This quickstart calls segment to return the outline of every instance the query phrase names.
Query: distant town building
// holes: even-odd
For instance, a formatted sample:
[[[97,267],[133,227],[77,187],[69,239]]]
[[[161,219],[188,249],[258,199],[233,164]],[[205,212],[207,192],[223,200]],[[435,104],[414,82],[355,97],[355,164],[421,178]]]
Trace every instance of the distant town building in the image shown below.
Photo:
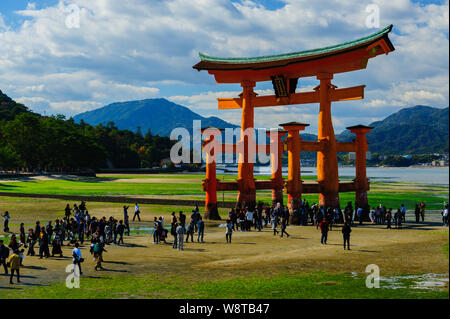
[[[349,152],[349,160],[356,160],[356,153],[354,152]],[[367,152],[366,153],[366,158],[367,160],[371,160],[371,152],[369,151]]]

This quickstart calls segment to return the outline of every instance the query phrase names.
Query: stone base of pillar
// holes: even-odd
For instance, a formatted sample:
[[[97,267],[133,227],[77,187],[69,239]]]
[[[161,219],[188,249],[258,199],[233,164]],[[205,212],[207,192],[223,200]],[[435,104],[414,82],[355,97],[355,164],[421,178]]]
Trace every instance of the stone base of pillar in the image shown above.
[[[272,205],[275,206],[279,203],[281,204],[279,205],[283,205],[283,189],[272,189]]]
[[[301,207],[301,203],[302,203],[301,197],[297,196],[296,197],[288,198],[288,202],[287,206],[291,213],[296,209],[299,209]]]
[[[319,194],[319,206],[322,206],[328,208],[336,208],[340,207],[339,199],[339,195],[337,194]]]
[[[238,192],[236,207],[236,208],[243,209],[247,208],[248,209],[252,211],[254,211],[256,206],[256,189],[252,188],[244,188],[244,189]],[[240,183],[239,179],[238,181],[238,185]]]
[[[256,207],[256,201],[254,200],[248,200],[246,201],[238,201],[236,204],[236,209],[247,209],[254,212]]]
[[[221,218],[218,211],[217,203],[208,203],[205,208],[204,219],[211,220],[221,220]]]
[[[362,220],[365,221],[370,221],[370,207],[368,203],[355,202],[355,209],[356,211],[359,207],[363,208],[362,216]]]

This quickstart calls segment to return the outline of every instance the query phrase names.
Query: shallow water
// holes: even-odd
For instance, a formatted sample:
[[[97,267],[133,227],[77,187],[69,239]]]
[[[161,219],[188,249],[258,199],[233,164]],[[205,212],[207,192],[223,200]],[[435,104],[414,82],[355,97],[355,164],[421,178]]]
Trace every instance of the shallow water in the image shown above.
[[[368,178],[374,181],[387,182],[411,182],[415,183],[449,185],[449,167],[367,167],[367,174]],[[341,180],[352,180],[355,176],[355,167],[339,167],[339,175],[341,176]],[[259,166],[254,168],[255,175],[271,175],[271,168],[267,166]],[[316,167],[302,167],[302,176],[316,176],[317,172]],[[227,167],[228,173],[231,174],[236,174],[237,170],[237,167]],[[288,169],[287,167],[283,167],[283,175],[287,175]],[[218,168],[217,171],[223,173],[223,169]]]
[[[429,274],[415,275],[410,275],[387,277],[380,277],[380,288],[387,289],[398,289],[402,288],[415,289],[419,289],[430,290],[442,288],[448,286],[449,280],[449,274],[441,274],[427,273]]]

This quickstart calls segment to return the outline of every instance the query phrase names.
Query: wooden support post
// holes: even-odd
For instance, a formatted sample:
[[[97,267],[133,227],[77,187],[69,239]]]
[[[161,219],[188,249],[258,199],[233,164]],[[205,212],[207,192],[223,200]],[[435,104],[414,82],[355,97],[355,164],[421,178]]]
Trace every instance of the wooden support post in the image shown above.
[[[271,160],[271,168],[272,194],[272,204],[275,205],[279,203],[283,206],[283,188],[282,165],[282,161],[283,145],[281,140],[284,135],[285,137],[286,131],[278,130],[275,138],[271,133],[271,131],[267,132],[268,136],[271,138],[270,143],[272,144],[272,148],[277,147],[277,153],[270,152]]]
[[[296,122],[292,122],[288,123],[280,124],[283,129],[288,131],[287,141],[288,149],[288,179],[286,184],[286,188],[288,196],[288,208],[292,211],[299,208],[301,204],[302,184],[301,177],[300,154],[300,149],[301,139],[299,135],[299,131],[305,129],[309,124],[300,123]]]
[[[205,205],[205,209],[204,218],[214,220],[221,220],[218,210],[217,203],[217,188],[216,167],[216,160],[215,147],[206,152],[206,178],[203,183],[203,188],[206,192]],[[204,141],[204,146],[210,143],[214,143],[214,134],[209,139]]]
[[[251,81],[244,81],[240,84],[243,88],[242,103],[241,142],[242,147],[239,153],[238,172],[238,177],[237,181],[239,186],[239,190],[237,198],[237,206],[242,208],[247,207],[251,210],[254,210],[256,202],[256,193],[255,182],[253,174],[253,153],[248,151],[255,148],[249,147],[250,143],[254,143],[254,109],[252,105],[252,99],[254,96],[253,87],[255,86],[255,82]]]
[[[366,135],[373,128],[368,126],[358,125],[359,126],[347,127],[351,132],[356,134],[355,145],[356,143],[356,157],[355,166],[356,170],[355,185],[355,208],[360,207],[364,209],[364,213],[363,218],[367,220],[368,218],[370,209],[368,203],[367,192],[369,189],[369,182],[367,178],[366,167],[366,153],[368,150],[368,145]]]
[[[319,91],[320,95],[320,108],[318,128],[318,140],[320,141],[324,140],[326,143],[324,149],[317,153],[317,168],[318,182],[321,187],[321,191],[319,194],[319,205],[326,207],[339,207],[339,197],[338,192],[339,188],[338,167],[336,143],[331,114],[331,105],[330,98],[332,89],[331,84],[332,74],[322,73],[317,76],[320,81]]]

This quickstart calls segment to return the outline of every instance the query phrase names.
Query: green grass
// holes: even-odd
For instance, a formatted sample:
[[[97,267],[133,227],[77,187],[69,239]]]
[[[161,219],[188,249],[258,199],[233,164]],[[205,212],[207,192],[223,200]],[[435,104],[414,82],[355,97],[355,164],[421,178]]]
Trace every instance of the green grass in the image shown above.
[[[0,184],[0,192],[7,192],[31,194],[47,194],[70,195],[98,196],[101,195],[126,195],[130,194],[137,195],[161,195],[184,194],[191,194],[202,193],[201,184],[191,183],[112,183],[104,183],[96,181],[89,182],[83,181],[53,180],[51,181],[34,181],[7,183]]]
[[[111,196],[120,195],[183,195],[182,199],[194,199],[201,200],[205,197],[201,187],[201,181],[204,177],[203,174],[156,174],[154,175],[103,175],[99,178],[83,177],[71,180],[52,180],[0,183],[0,192],[9,192],[29,194],[46,194],[71,195],[98,196],[107,195]],[[423,200],[427,205],[428,209],[440,209],[444,201],[448,201],[448,186],[430,185],[424,185],[413,183],[398,183],[372,182],[368,196],[370,206],[375,206],[381,203],[387,207],[397,209],[403,202],[408,209],[413,209],[415,204]],[[104,182],[114,180],[120,178],[128,179],[132,178],[167,179],[175,182],[135,183],[126,183],[120,182],[110,183]],[[266,190],[257,191],[257,199],[267,203],[271,203],[271,190]],[[340,193],[340,200],[343,205],[349,201],[354,202],[354,193]],[[303,197],[311,204],[318,201],[318,194],[304,194]],[[225,201],[235,202],[236,192],[225,192]],[[236,176],[219,174],[217,179],[228,181],[235,180]],[[270,179],[270,176],[258,176],[257,179],[264,180]],[[218,192],[219,204],[222,200],[222,192]],[[315,179],[315,176],[308,176],[303,179]],[[288,196],[285,195],[285,202]],[[405,186],[410,187],[405,190]]]
[[[384,299],[397,298],[449,298],[448,290],[431,290],[402,288],[398,289],[385,289],[382,284],[380,289],[368,289],[365,285],[365,276],[359,276],[355,278],[348,274],[332,274],[320,272],[311,273],[281,274],[268,278],[260,276],[241,277],[211,281],[205,281],[198,277],[198,281],[188,280],[175,276],[160,276],[153,274],[138,276],[105,276],[94,278],[81,278],[79,289],[68,289],[64,283],[60,283],[25,289],[16,289],[5,292],[0,290],[0,298],[36,298],[40,299],[57,298],[79,298],[84,299],[107,298],[201,298],[225,299],[276,298],[290,299],[333,298],[367,299],[380,298]],[[408,284],[407,280],[401,283]]]
[[[442,248],[442,249],[444,252],[448,260],[449,256],[449,243],[446,243]]]

